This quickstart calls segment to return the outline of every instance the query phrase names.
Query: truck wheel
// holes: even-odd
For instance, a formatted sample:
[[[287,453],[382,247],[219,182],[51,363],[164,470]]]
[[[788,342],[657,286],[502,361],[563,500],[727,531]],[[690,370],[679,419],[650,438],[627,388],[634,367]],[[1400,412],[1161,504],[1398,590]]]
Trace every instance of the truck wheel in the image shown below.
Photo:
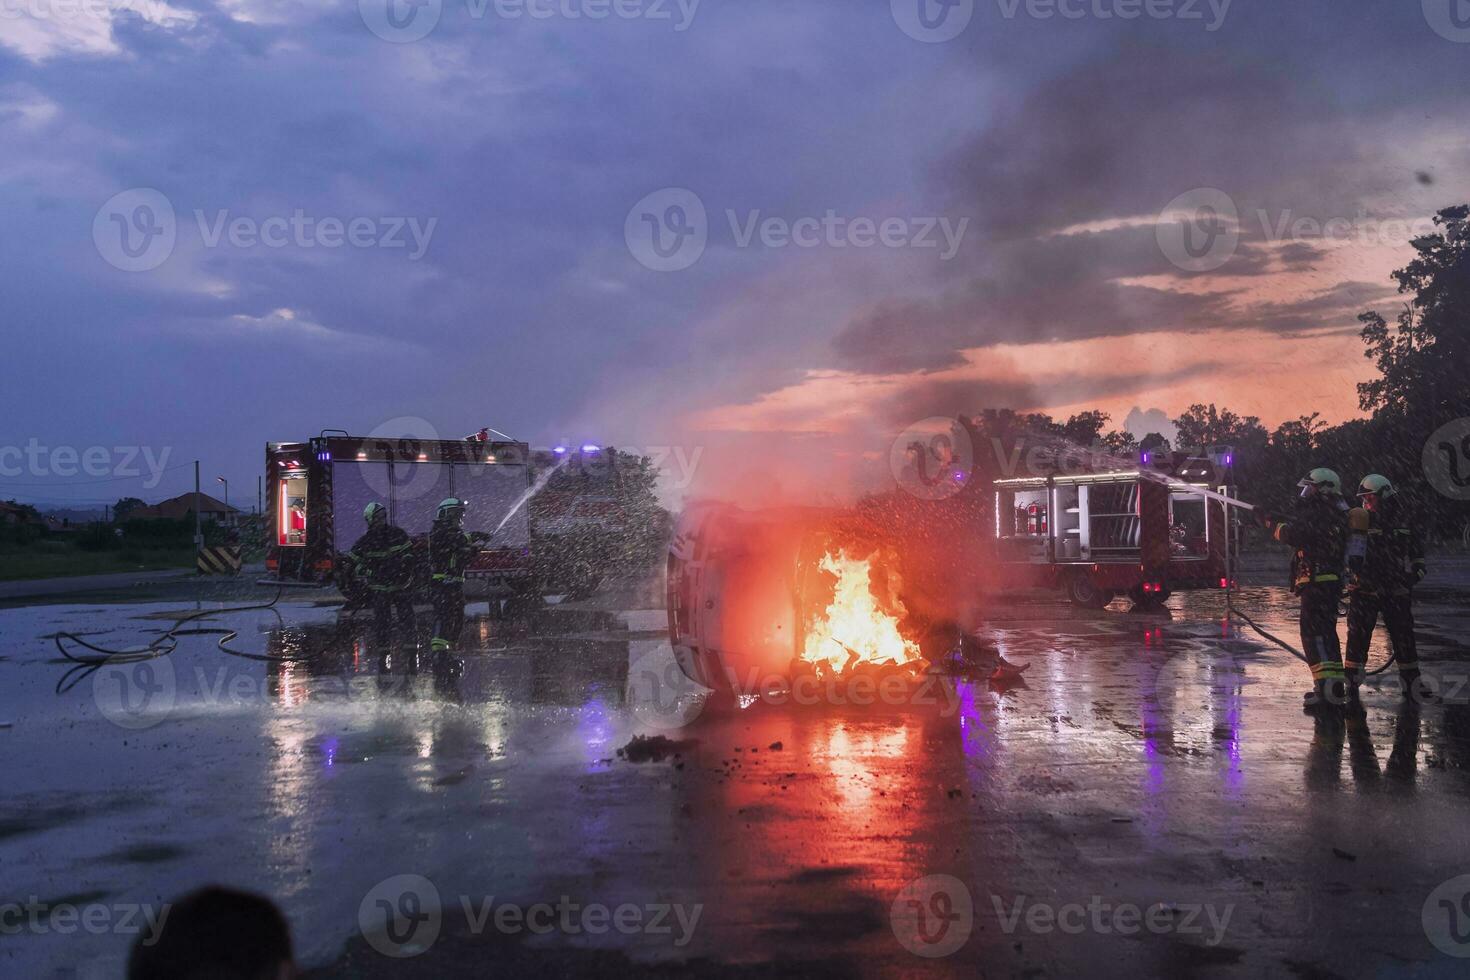
[[[1162,608],[1170,593],[1166,591],[1161,593],[1145,593],[1140,589],[1136,587],[1129,590],[1128,596],[1134,611],[1154,611]]]
[[[1114,596],[1113,591],[1099,588],[1086,573],[1077,573],[1068,578],[1067,595],[1072,603],[1083,608],[1101,609],[1111,602]]]

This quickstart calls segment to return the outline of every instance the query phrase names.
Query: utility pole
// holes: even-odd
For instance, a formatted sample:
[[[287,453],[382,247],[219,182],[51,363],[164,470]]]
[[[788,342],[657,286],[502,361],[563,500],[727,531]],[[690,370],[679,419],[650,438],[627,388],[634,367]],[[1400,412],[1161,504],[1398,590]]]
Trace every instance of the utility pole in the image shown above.
[[[203,538],[202,534],[201,517],[200,463],[197,459],[194,463],[194,517],[195,531],[194,538],[197,552],[202,549]]]
[[[257,515],[263,514],[263,477],[258,474],[257,481],[257,502],[256,511]]]

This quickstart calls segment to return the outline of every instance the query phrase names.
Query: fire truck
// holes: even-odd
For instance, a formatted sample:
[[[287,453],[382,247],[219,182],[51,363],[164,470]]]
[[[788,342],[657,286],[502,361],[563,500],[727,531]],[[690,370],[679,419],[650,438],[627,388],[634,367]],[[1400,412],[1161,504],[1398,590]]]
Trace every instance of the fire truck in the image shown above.
[[[1203,458],[1176,454],[1143,454],[1137,468],[993,480],[995,559],[1009,588],[1044,587],[1060,589],[1074,604],[1095,608],[1104,607],[1120,594],[1127,595],[1136,608],[1159,607],[1173,591],[1225,587],[1229,581],[1236,529],[1226,506],[1209,494],[1231,495],[1229,475],[1234,453],[1226,447]]]
[[[342,556],[366,530],[362,512],[374,500],[388,507],[389,520],[415,539],[416,589],[428,587],[427,537],[441,500],[453,496],[467,501],[464,529],[486,537],[466,571],[467,591],[492,598],[539,593],[557,573],[546,558],[558,539],[556,528],[537,534],[534,499],[537,490],[559,472],[578,472],[596,487],[615,466],[616,450],[589,444],[533,451],[526,442],[490,439],[485,431],[463,440],[361,437],[339,430],[327,430],[304,442],[275,442],[266,446],[266,584],[337,585],[351,604],[364,598]]]

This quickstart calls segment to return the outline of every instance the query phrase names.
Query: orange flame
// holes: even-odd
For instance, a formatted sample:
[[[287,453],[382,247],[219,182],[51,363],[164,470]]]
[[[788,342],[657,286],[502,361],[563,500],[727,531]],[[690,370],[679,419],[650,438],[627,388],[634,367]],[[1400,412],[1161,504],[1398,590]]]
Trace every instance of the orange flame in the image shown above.
[[[842,551],[824,555],[818,567],[836,577],[834,597],[822,616],[813,623],[806,637],[802,660],[840,672],[856,652],[859,662],[904,664],[920,658],[919,645],[901,636],[898,618],[906,612],[901,602],[893,595],[882,606],[873,591],[871,559],[856,559]]]

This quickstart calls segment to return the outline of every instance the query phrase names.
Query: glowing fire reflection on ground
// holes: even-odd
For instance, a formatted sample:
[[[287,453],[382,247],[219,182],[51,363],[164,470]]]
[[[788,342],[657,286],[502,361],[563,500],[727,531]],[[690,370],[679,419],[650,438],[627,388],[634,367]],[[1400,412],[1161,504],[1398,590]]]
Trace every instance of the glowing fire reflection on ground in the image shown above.
[[[890,593],[896,585],[889,576],[873,576],[872,558],[854,558],[845,551],[823,555],[818,567],[836,578],[833,600],[808,629],[801,660],[839,673],[859,664],[906,664],[920,659],[919,645],[901,636],[898,623],[905,612],[902,602],[893,594],[875,595],[875,587]]]

